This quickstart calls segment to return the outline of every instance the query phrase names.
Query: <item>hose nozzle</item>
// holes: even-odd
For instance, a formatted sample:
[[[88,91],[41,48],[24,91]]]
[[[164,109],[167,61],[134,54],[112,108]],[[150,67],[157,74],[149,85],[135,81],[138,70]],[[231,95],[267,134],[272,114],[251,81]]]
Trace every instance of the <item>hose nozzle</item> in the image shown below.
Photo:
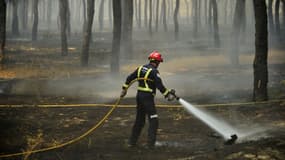
[[[231,145],[235,143],[235,142],[238,138],[239,137],[235,134],[231,135],[231,138],[224,142],[226,143],[223,144],[227,145]]]
[[[175,94],[175,90],[173,89],[171,89],[169,93],[168,100],[169,101],[173,101],[174,99],[179,100],[180,98]]]

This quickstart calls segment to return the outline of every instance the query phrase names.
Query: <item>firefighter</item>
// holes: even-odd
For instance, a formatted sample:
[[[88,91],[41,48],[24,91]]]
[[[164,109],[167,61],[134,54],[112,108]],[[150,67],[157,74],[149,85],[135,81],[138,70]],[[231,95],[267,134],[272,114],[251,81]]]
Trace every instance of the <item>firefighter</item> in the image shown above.
[[[157,69],[160,63],[164,61],[160,53],[154,50],[148,57],[149,63],[139,67],[132,73],[126,79],[125,83],[122,87],[121,97],[124,97],[127,93],[127,89],[129,85],[133,80],[138,79],[138,85],[136,99],[137,104],[136,111],[136,118],[129,141],[128,142],[128,147],[132,147],[136,146],[137,141],[140,135],[141,131],[144,126],[146,115],[149,121],[148,136],[147,147],[152,149],[155,145],[158,126],[158,117],[154,101],[154,97],[156,93],[156,88],[166,97],[164,98],[169,98],[171,94],[173,94],[176,92],[172,89],[168,89],[164,86],[160,77],[159,72]]]

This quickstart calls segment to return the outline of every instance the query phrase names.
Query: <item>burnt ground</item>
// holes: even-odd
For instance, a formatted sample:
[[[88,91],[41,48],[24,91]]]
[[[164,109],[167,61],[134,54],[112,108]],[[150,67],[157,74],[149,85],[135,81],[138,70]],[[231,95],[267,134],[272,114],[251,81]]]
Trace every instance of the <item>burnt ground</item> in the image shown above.
[[[105,67],[92,64],[89,68],[82,69],[76,64],[79,58],[76,49],[70,49],[71,55],[63,58],[55,55],[59,53],[60,49],[39,46],[35,47],[30,44],[17,43],[8,47],[9,57],[6,70],[1,71],[1,96],[0,101],[1,105],[17,104],[21,107],[0,107],[0,155],[11,153],[35,150],[63,143],[80,135],[100,121],[110,108],[102,107],[87,107],[39,108],[36,104],[63,104],[102,103],[113,104],[120,90],[120,85],[132,66],[122,66],[123,77],[119,77],[120,82],[115,84],[107,79],[100,79],[101,75],[105,76],[108,71]],[[249,131],[253,131],[260,128],[267,129],[254,135],[247,140],[231,145],[224,145],[224,140],[207,126],[182,108],[158,108],[159,118],[158,142],[155,149],[149,149],[145,148],[147,133],[147,123],[144,129],[137,147],[133,148],[126,148],[126,142],[130,134],[135,117],[135,108],[117,108],[103,125],[90,135],[78,142],[59,149],[28,155],[2,159],[61,160],[119,160],[132,159],[136,160],[147,159],[189,160],[212,159],[218,159],[281,160],[285,159],[285,101],[266,104],[241,105],[223,105],[205,108],[205,109],[236,127]],[[186,58],[179,65],[176,60],[164,63],[161,67],[161,74],[165,76],[165,81],[168,86],[173,86],[181,97],[194,104],[203,104],[241,102],[251,101],[252,89],[252,66],[250,63],[241,65],[238,69],[229,67],[224,61],[220,61],[221,56],[215,57],[205,54],[190,58],[190,63]],[[284,62],[277,56],[278,64],[273,61],[269,64],[269,81],[268,90],[270,99],[285,99]],[[134,90],[120,103],[135,105]],[[176,102],[168,103],[159,96],[156,97],[157,104],[179,104]],[[90,83],[86,78],[90,78],[94,88],[84,84]],[[177,64],[177,70],[173,70],[173,64]],[[209,64],[218,59],[217,64]],[[61,92],[57,89],[61,87],[65,89]],[[100,87],[102,81],[107,84]],[[85,94],[84,90],[94,94]],[[242,60],[247,61],[246,54]],[[210,61],[199,61],[210,58]],[[188,68],[187,64],[193,64]]]
[[[224,140],[218,136],[210,129],[200,121],[188,113],[182,108],[158,108],[160,124],[157,140],[158,138],[157,148],[150,150],[145,148],[147,127],[146,125],[141,137],[137,148],[127,148],[126,143],[134,120],[135,108],[120,108],[116,109],[109,119],[102,126],[89,136],[78,142],[62,148],[40,153],[33,154],[26,157],[10,158],[13,159],[38,159],[42,160],[59,159],[119,159],[271,159],[276,159],[280,160],[285,158],[285,143],[284,120],[285,115],[284,102],[277,103],[248,106],[228,106],[209,108],[207,109],[221,117],[228,120],[232,124],[254,130],[257,125],[270,128],[257,140],[251,140],[231,145],[224,145]],[[42,148],[62,143],[82,134],[99,121],[108,110],[108,108],[96,107],[45,108],[29,107],[23,108],[0,108],[1,120],[1,153],[9,153],[18,152]],[[234,107],[236,118],[234,118],[231,111]]]

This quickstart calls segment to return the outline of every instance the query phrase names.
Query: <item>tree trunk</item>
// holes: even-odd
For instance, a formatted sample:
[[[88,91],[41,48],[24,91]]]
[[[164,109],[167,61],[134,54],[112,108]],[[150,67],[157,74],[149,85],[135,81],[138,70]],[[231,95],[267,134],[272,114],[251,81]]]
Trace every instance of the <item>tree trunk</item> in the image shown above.
[[[165,32],[167,32],[168,28],[167,27],[167,21],[166,6],[166,0],[162,0],[162,9],[161,7],[162,11],[162,14],[163,18],[162,16],[163,22],[163,27]]]
[[[114,73],[118,73],[120,69],[119,61],[121,36],[121,22],[122,18],[121,7],[121,0],[113,0],[113,25],[114,23],[113,32],[112,50],[111,63],[111,72]]]
[[[66,56],[68,53],[67,35],[67,11],[68,13],[67,8],[68,10],[67,1],[69,0],[59,0],[59,2],[60,22],[61,38],[61,47],[62,51],[61,54],[62,56]]]
[[[67,0],[66,3],[66,9],[67,13],[66,11],[66,16],[67,20],[66,18],[67,27],[67,32],[69,37],[71,34],[71,23],[70,12],[69,1]]]
[[[83,33],[86,27],[86,20],[87,22],[86,13],[86,0],[82,0],[83,4],[83,25],[82,29],[83,27]]]
[[[147,10],[148,6],[148,0],[145,0],[144,13],[144,24],[146,29],[148,25],[147,20],[148,22],[148,13],[147,15],[148,11],[148,8]]]
[[[86,25],[84,30],[83,39],[82,47],[81,58],[81,66],[84,67],[88,66],[89,54],[89,48],[91,37],[92,32],[92,28],[94,13],[94,0],[87,0],[87,20]]]
[[[197,0],[198,5],[197,3],[198,6],[197,7],[197,18],[198,28],[202,27],[201,26],[201,0]]]
[[[27,0],[22,0],[22,16],[21,14],[22,18],[21,17],[22,28],[23,30],[27,30],[27,25],[28,27],[27,23],[28,25],[28,9],[29,1]]]
[[[48,2],[48,6],[46,7],[48,7],[47,12],[47,17],[48,29],[49,31],[51,26],[52,20],[52,1],[50,0],[48,0],[47,4]]]
[[[209,34],[212,34],[213,30],[213,21],[212,23],[213,19],[212,21],[213,13],[213,3],[212,5],[213,1],[211,0],[209,0],[208,15],[208,22]]]
[[[102,31],[104,26],[104,1],[106,0],[101,0],[100,6],[99,9],[98,21],[99,23],[99,31]]]
[[[122,50],[124,54],[125,58],[132,59],[133,55],[132,41],[133,21],[133,0],[123,0],[122,2],[121,0],[124,10],[122,10],[122,14],[124,18],[123,19],[122,38]]]
[[[5,50],[6,34],[6,19],[7,5],[5,0],[0,0],[0,70],[4,69],[3,68],[3,64],[5,56]]]
[[[269,32],[270,34],[274,34],[274,26],[273,17],[273,13],[272,8],[273,0],[268,0],[268,18],[269,28]]]
[[[20,32],[19,31],[19,27],[18,12],[18,2],[20,1],[16,0],[12,0],[13,9],[13,13],[12,26],[12,35],[17,36],[19,36]]]
[[[38,36],[38,0],[33,0],[33,20],[32,35],[32,41],[36,41]]]
[[[283,31],[285,31],[285,0],[282,0],[282,10],[283,16],[282,14],[283,18]],[[283,35],[284,37],[285,35],[284,33],[285,33],[285,32],[282,33]]]
[[[267,19],[266,4],[265,0],[254,0],[255,22],[255,51],[255,55],[253,67],[254,71],[254,81],[253,100],[256,101],[260,101],[267,100],[268,98],[267,92],[268,74],[267,59],[268,55],[268,38],[267,23]]]
[[[275,29],[276,33],[275,31],[277,39],[277,40],[281,41],[281,34],[280,27],[279,12],[280,4],[280,0],[276,0],[275,3]]]
[[[141,28],[141,0],[137,0],[139,1],[138,4],[138,28]]]
[[[192,10],[193,16],[192,14],[193,24],[193,34],[195,38],[198,36],[198,11],[197,13],[198,9],[197,0],[193,0],[192,3]]]
[[[239,53],[240,43],[240,37],[242,26],[244,25],[245,21],[245,11],[244,13],[245,5],[245,0],[237,0],[236,2],[236,6],[234,15],[233,24],[232,45],[232,49],[233,49],[231,53],[230,60],[231,58],[231,63],[235,66],[239,65]],[[244,37],[241,38],[242,40]]]
[[[284,30],[285,32],[285,0],[282,0],[282,6],[283,20],[283,32]],[[285,33],[284,31],[283,34],[284,37],[285,35],[284,33]]]
[[[176,0],[176,4],[174,14],[174,26],[175,36],[175,40],[178,40],[179,38],[179,26],[178,19],[178,15],[180,4],[180,0]]]
[[[228,12],[228,1],[226,0],[224,6],[225,6],[224,9],[225,7],[224,20],[224,24],[227,24]]]
[[[111,29],[113,25],[113,21],[112,17],[113,19],[112,10],[112,0],[109,0],[109,11],[108,9],[109,17],[109,23]]]
[[[158,28],[159,16],[159,8],[160,0],[156,0],[156,14],[155,27],[155,31],[158,32]]]
[[[148,25],[149,30],[149,34],[152,38],[152,0],[149,0],[149,27]]]
[[[185,0],[186,10],[186,14],[187,24],[191,23],[190,22],[190,18],[189,20],[190,14],[189,4],[188,0]]]
[[[218,17],[218,13],[217,4],[216,0],[211,0],[214,2],[212,3],[213,9],[213,21],[214,25],[213,23],[214,33],[214,41],[215,47],[220,47],[220,41],[219,32]]]

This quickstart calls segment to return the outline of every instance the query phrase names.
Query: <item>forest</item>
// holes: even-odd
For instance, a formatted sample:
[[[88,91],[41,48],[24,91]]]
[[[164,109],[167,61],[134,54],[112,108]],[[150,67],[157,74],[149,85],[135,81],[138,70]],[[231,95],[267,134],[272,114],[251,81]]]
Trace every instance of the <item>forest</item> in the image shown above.
[[[63,160],[78,159],[87,160],[96,159],[101,160],[112,159],[161,159],[176,160],[221,159],[280,160],[285,159],[285,37],[285,0],[0,0],[0,159],[46,160],[55,159]],[[232,145],[224,145],[223,138],[214,130],[188,111],[176,100],[169,102],[158,91],[155,97],[155,101],[159,119],[156,147],[153,151],[143,147],[147,142],[147,121],[137,148],[127,148],[126,144],[136,117],[136,84],[130,87],[126,97],[120,98],[121,89],[127,76],[140,66],[149,63],[148,56],[154,51],[158,51],[164,59],[158,69],[164,85],[168,88],[174,88],[177,95],[198,108],[223,120],[239,131],[237,142]]]

